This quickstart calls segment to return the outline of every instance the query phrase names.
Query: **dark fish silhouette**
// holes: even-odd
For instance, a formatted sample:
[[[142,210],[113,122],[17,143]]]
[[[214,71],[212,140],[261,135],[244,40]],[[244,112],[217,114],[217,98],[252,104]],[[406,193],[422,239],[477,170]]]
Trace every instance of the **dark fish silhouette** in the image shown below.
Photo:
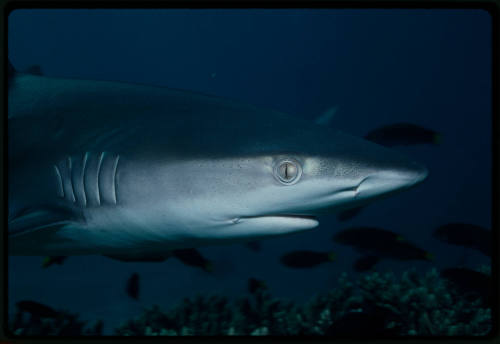
[[[248,291],[253,294],[259,291],[267,289],[267,286],[265,282],[261,280],[254,278],[249,278],[248,281]]]
[[[335,253],[331,252],[320,252],[304,250],[300,250],[298,251],[294,251],[286,254],[281,257],[280,260],[282,264],[288,267],[295,268],[311,268],[323,263],[330,262],[335,260]]]
[[[30,313],[33,317],[40,318],[57,318],[61,313],[48,306],[34,301],[28,300],[23,300],[16,303],[16,305],[19,311]]]
[[[359,214],[365,207],[366,206],[360,206],[353,208],[342,211],[337,214],[337,219],[342,222],[350,220]]]
[[[262,244],[261,241],[248,241],[250,242],[246,242],[245,245],[247,248],[255,252],[260,252],[262,248]]]
[[[376,143],[385,146],[409,145],[424,144],[430,144],[437,145],[441,143],[441,135],[435,131],[410,123],[397,123],[390,125],[384,126],[371,131],[364,136],[365,139]]]
[[[103,256],[116,260],[124,262],[148,262],[146,263],[155,262],[163,262],[172,256],[171,252],[167,251],[167,252],[148,254],[141,253],[137,254],[131,253],[133,254],[117,254],[103,255]]]
[[[179,250],[173,250],[173,256],[180,260],[183,264],[203,269],[205,271],[209,272],[213,271],[213,264],[209,260],[202,256],[202,255],[198,250],[194,249],[183,249]]]
[[[127,281],[126,286],[126,292],[129,296],[130,297],[136,300],[140,299],[139,298],[139,293],[140,289],[139,284],[139,276],[137,273],[133,273]]]
[[[355,227],[339,232],[333,236],[333,240],[338,243],[351,246],[355,248],[362,253],[379,257],[400,260],[433,260],[433,255],[426,251],[407,241],[400,235],[391,231],[386,230],[374,227]],[[366,266],[366,261],[358,263]]]
[[[493,239],[491,230],[472,224],[460,223],[449,223],[435,229],[433,233],[434,237],[441,241],[451,244],[461,246],[478,250],[487,256],[491,257],[491,252],[493,243]]]
[[[490,303],[492,295],[492,281],[490,276],[486,274],[466,268],[448,268],[441,271],[441,276],[449,281],[459,290],[464,293],[473,293],[478,295],[488,304]]]
[[[125,262],[164,262],[172,256],[180,260],[183,264],[194,267],[197,267],[209,272],[211,272],[213,269],[212,263],[201,255],[199,251],[193,248],[188,249],[184,249],[162,252],[163,253],[145,254],[142,253],[138,255],[133,254],[109,255],[104,255],[107,257],[112,259],[119,260]]]
[[[54,264],[62,265],[64,262],[68,257],[66,256],[48,256],[46,257],[45,257],[42,263],[42,267],[45,268],[46,268]]]
[[[385,250],[378,253],[381,257],[399,260],[421,260],[434,261],[434,255],[426,250],[422,249],[411,243],[406,241],[400,241],[388,246]]]
[[[359,250],[374,251],[382,251],[386,249],[388,245],[390,245],[395,242],[400,242],[405,240],[401,235],[391,231],[375,227],[352,227],[337,233],[333,236],[333,241],[340,244],[352,246]]]
[[[358,272],[363,272],[371,270],[381,259],[379,256],[373,255],[367,255],[357,259],[353,265],[354,270]]]

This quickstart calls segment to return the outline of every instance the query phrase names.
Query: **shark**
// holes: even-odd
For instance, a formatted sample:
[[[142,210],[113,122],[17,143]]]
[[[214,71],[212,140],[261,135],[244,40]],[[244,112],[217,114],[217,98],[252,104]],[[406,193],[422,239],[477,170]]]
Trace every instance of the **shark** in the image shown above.
[[[407,189],[423,181],[429,172],[424,166],[397,152],[313,121],[230,99],[183,90],[130,83],[44,76],[39,73],[19,72],[9,62],[8,107],[8,254],[13,255],[42,255],[59,256],[96,254],[129,259],[146,259],[180,249],[257,240],[312,230],[318,226],[322,214],[355,207]]]

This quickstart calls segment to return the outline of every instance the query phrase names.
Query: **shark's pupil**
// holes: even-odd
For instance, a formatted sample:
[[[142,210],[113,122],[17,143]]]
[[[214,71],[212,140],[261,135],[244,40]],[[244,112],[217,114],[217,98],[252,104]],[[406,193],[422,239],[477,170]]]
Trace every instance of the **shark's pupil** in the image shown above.
[[[291,162],[287,161],[282,163],[281,164],[278,169],[279,179],[284,182],[288,183],[296,179],[298,173],[297,172],[297,168],[295,164]]]

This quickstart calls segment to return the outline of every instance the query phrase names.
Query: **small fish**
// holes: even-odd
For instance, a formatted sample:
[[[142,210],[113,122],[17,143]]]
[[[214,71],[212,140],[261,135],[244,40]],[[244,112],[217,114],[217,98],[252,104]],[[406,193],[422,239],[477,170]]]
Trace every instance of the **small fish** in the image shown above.
[[[336,255],[332,252],[318,252],[306,250],[301,250],[288,253],[284,255],[280,258],[281,263],[288,267],[295,268],[310,268],[326,262],[330,262],[335,260]]]
[[[102,320],[99,320],[95,323],[93,331],[96,335],[102,335],[102,331],[103,331],[104,324]]]
[[[358,272],[363,272],[371,270],[381,259],[379,256],[373,255],[367,255],[357,259],[353,265],[354,270]]]
[[[133,273],[127,281],[126,286],[126,292],[129,296],[130,297],[136,300],[140,299],[139,298],[139,289],[140,291],[139,282],[139,276],[137,273]]]
[[[187,265],[200,268],[208,272],[213,272],[213,266],[212,262],[203,257],[199,251],[195,249],[182,249],[180,250],[174,250],[173,255],[183,263]]]
[[[394,232],[374,227],[354,227],[337,233],[333,237],[334,241],[341,244],[352,246],[361,252],[365,254],[375,255],[381,258],[387,258],[399,260],[433,260],[434,256],[430,253],[405,240],[402,236]]]
[[[383,250],[391,243],[396,242],[400,242],[405,240],[400,234],[387,230],[375,227],[352,227],[339,232],[333,236],[333,241],[337,243],[352,246],[360,250],[369,250],[367,251],[376,250]]]
[[[406,241],[402,241],[400,242],[396,242],[391,245],[388,245],[384,251],[378,252],[379,255],[384,258],[388,258],[398,260],[419,260],[434,261],[434,255],[426,250],[422,249],[411,243]]]
[[[365,207],[366,206],[360,206],[353,208],[342,211],[337,214],[337,219],[342,222],[350,220],[359,214]]]
[[[480,295],[487,304],[490,301],[492,296],[492,281],[490,276],[480,272],[465,268],[448,268],[441,271],[441,276],[451,282],[456,288],[465,293],[474,293]]]
[[[249,278],[248,281],[248,291],[252,294],[254,294],[259,291],[267,289],[267,286],[265,282],[261,280],[254,278]]]
[[[68,257],[66,256],[48,256],[46,257],[45,257],[42,263],[42,267],[45,268],[46,268],[54,264],[62,265],[64,262]]]
[[[19,311],[30,313],[33,317],[40,318],[57,318],[61,313],[48,306],[34,301],[28,300],[23,300],[16,303],[16,305]]]
[[[363,137],[367,140],[385,146],[412,145],[421,144],[428,144],[439,145],[441,142],[441,135],[433,130],[427,129],[417,125],[409,123],[398,123],[389,125],[378,128],[370,132]]]
[[[168,252],[154,253],[139,253],[117,254],[103,255],[106,257],[116,260],[124,262],[163,262],[173,255],[172,253],[167,251]]]
[[[481,252],[486,256],[491,257],[492,243],[492,232],[485,228],[476,225],[463,223],[449,223],[434,229],[433,236],[439,240],[451,244],[465,247],[477,250]]]
[[[260,252],[262,249],[262,245],[261,241],[248,241],[250,242],[246,242],[245,245],[247,248],[255,252]]]

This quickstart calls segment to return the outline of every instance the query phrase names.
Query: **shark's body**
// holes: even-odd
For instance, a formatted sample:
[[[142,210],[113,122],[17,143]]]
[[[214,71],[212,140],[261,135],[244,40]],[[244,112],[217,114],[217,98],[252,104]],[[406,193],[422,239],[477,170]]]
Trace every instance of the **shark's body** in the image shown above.
[[[427,172],[424,168],[385,148],[279,112],[261,109],[238,102],[179,90],[113,82],[51,78],[27,74],[17,74],[10,79],[8,103],[8,155],[9,253],[21,255],[74,255],[78,254],[149,255],[175,249],[279,235],[315,228],[318,224],[317,219],[309,217],[324,208],[344,208],[412,185],[424,179]],[[296,179],[288,183],[291,172]]]

